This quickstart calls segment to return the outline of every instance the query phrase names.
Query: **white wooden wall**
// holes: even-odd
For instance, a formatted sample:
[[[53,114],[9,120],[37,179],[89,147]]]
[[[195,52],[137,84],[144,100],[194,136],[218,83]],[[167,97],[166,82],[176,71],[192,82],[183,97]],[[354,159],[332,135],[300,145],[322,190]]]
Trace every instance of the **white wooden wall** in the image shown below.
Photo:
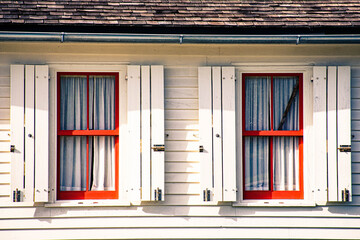
[[[198,153],[199,142],[198,133],[198,66],[213,65],[230,65],[230,62],[265,61],[274,62],[270,48],[258,47],[248,50],[244,49],[246,56],[233,56],[233,52],[242,52],[230,47],[222,49],[215,47],[208,49],[208,55],[197,55],[190,52],[206,48],[202,46],[182,51],[174,50],[176,54],[154,56],[155,49],[132,47],[122,49],[126,51],[139,51],[139,55],[123,55],[109,51],[104,59],[93,49],[90,55],[85,47],[84,54],[74,52],[78,48],[72,47],[67,54],[44,54],[32,53],[33,49],[18,46],[9,48],[9,52],[14,51],[13,55],[7,53],[6,58],[0,59],[0,205],[10,197],[10,156],[9,152],[10,84],[10,62],[20,62],[24,58],[29,63],[35,64],[39,63],[64,62],[71,56],[72,61],[84,62],[89,61],[125,61],[119,64],[165,64],[165,142],[166,146],[165,159],[165,180],[166,196],[164,202],[152,203],[145,203],[141,206],[121,207],[44,207],[40,205],[36,207],[0,207],[0,239],[25,239],[58,238],[62,239],[91,238],[143,238],[166,239],[170,237],[195,239],[193,238],[234,238],[271,238],[275,239],[286,238],[309,239],[322,238],[345,239],[360,239],[360,66],[353,66],[360,61],[360,57],[355,55],[346,59],[324,56],[311,57],[312,48],[304,52],[295,47],[290,49],[286,57],[286,50],[280,50],[275,60],[284,63],[291,61],[304,63],[304,53],[309,55],[305,64],[316,62],[325,66],[327,61],[341,61],[332,65],[338,65],[342,62],[352,66],[352,145],[352,164],[353,202],[345,206],[339,205],[316,207],[233,207],[228,203],[216,206],[207,205],[200,200],[200,165]],[[251,57],[257,50],[268,54],[265,56]],[[28,53],[24,56],[16,49],[22,49]],[[102,50],[106,52],[108,48],[115,52],[114,48],[106,46]],[[346,52],[350,53],[357,52],[357,48]],[[217,56],[220,51],[225,56]],[[142,51],[149,51],[146,55]]]
[[[10,146],[10,65],[0,65],[0,204],[6,202],[10,201],[10,179],[11,181],[10,173],[11,169],[10,162],[10,152],[9,154]]]

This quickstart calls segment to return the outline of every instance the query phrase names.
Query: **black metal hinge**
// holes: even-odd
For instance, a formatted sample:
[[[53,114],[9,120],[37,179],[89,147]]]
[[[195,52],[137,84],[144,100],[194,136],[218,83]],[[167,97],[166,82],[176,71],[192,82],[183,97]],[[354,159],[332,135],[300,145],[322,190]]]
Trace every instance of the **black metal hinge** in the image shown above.
[[[162,201],[162,190],[158,188],[157,189],[156,188],[154,192],[155,196],[155,201]]]
[[[19,190],[17,189],[13,191],[13,202],[21,202],[22,200],[22,192]]]
[[[349,202],[350,200],[350,192],[349,190],[345,188],[346,189],[342,190],[342,201],[345,202]]]
[[[209,189],[205,189],[204,191],[203,189],[203,201],[207,201],[205,202],[210,201],[211,201],[211,191]]]

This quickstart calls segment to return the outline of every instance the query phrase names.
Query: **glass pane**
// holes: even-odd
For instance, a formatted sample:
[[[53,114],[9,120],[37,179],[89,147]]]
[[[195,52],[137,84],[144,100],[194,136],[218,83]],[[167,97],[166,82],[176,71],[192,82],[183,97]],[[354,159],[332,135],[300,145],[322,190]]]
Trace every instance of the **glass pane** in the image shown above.
[[[298,77],[273,77],[273,86],[274,92],[273,96],[274,106],[274,130],[299,130],[299,82]]]
[[[60,139],[60,191],[86,191],[86,164],[87,160],[86,151],[86,136],[61,136]]]
[[[270,130],[270,104],[271,78],[267,77],[246,77],[245,80],[245,130]]]
[[[269,137],[245,137],[245,190],[249,191],[254,190],[269,190],[269,148],[270,150],[269,143]]]
[[[90,76],[89,81],[89,129],[98,130],[115,130],[115,76]]]
[[[83,130],[87,128],[87,114],[86,110],[87,106],[87,80],[86,76],[61,76],[61,84],[60,107],[60,130]]]
[[[93,137],[89,137],[89,157],[90,161],[89,168],[89,179],[90,177],[89,185],[89,189],[93,191],[106,191],[115,190],[115,136],[95,136]]]
[[[283,191],[281,190],[292,191],[299,190],[299,137],[273,137],[273,166],[274,184],[273,189],[276,191]]]

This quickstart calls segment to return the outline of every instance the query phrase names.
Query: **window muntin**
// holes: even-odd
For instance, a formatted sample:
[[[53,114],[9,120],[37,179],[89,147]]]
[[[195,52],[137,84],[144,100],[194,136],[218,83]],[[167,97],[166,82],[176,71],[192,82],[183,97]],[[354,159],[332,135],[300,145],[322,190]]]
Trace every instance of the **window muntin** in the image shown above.
[[[118,146],[119,142],[118,93],[119,80],[118,73],[58,73],[58,176],[58,199],[118,199]]]
[[[303,133],[302,112],[302,74],[255,74],[243,74],[243,136],[244,152],[243,161],[244,167],[243,169],[244,199],[303,199],[302,140]]]

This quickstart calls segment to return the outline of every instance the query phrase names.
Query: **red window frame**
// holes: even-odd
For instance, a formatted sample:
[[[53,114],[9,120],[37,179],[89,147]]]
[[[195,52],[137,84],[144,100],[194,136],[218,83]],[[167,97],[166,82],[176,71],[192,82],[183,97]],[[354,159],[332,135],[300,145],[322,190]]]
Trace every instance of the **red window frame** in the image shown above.
[[[252,136],[266,136],[270,138],[269,171],[269,190],[245,190],[245,151],[243,151],[243,195],[244,199],[303,199],[304,195],[303,170],[303,73],[246,73],[242,75],[242,119],[243,149],[245,149],[245,137]],[[273,188],[273,169],[273,136],[294,136],[299,137],[299,191],[275,191]],[[245,81],[246,77],[252,77],[250,76],[263,77],[271,77],[271,111],[271,130],[251,131],[246,131],[245,128]],[[293,77],[298,77],[299,81],[299,130],[294,131],[282,130],[274,130],[273,121],[274,104],[273,103],[273,78],[282,76]]]
[[[87,136],[87,178],[86,191],[60,191],[60,151],[57,151],[57,200],[73,200],[96,199],[117,199],[119,195],[119,149],[119,90],[119,73],[115,72],[58,72],[57,75],[57,149],[60,149],[60,136]],[[87,130],[60,130],[61,122],[60,102],[61,92],[61,76],[65,75],[86,76],[87,80]],[[89,136],[115,136],[115,191],[89,191],[88,187],[89,185]],[[89,130],[89,77],[92,76],[115,76],[115,130]]]

